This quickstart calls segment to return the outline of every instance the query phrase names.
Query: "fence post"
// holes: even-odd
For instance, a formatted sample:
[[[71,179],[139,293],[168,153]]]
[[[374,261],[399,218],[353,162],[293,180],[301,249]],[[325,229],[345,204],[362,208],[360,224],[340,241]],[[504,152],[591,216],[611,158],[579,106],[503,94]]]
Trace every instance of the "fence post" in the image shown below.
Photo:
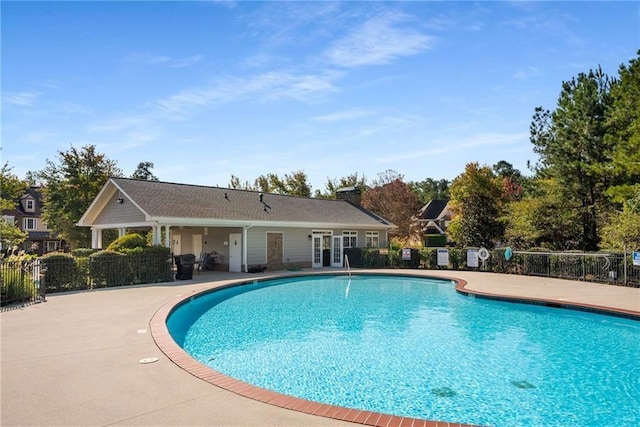
[[[623,247],[624,256],[623,260],[623,264],[624,268],[623,267],[624,277],[624,285],[626,286],[628,282],[627,271],[627,259],[626,244],[624,244]]]
[[[36,261],[38,264],[38,277],[39,275],[38,284],[38,289],[39,295],[41,302],[46,302],[46,284],[45,279],[47,268],[46,263],[41,263],[40,258]]]

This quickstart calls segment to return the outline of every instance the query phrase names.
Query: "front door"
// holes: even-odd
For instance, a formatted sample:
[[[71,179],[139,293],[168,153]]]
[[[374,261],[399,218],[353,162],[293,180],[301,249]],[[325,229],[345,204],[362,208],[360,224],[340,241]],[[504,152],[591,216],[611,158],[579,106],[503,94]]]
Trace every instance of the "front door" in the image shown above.
[[[331,254],[331,267],[343,267],[343,239],[341,235],[332,235]]]
[[[270,269],[281,269],[283,264],[283,233],[279,232],[267,232],[267,264]]]
[[[229,236],[229,272],[242,272],[242,235],[239,233],[231,233]]]
[[[179,235],[174,234],[172,239],[173,243],[172,248],[174,256],[175,255],[181,255],[181,235],[177,234]]]

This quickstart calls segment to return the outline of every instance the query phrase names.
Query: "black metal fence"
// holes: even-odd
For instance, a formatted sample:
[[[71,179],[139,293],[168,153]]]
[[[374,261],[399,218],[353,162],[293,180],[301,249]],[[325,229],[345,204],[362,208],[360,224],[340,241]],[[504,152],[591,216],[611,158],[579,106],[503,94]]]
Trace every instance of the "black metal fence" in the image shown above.
[[[10,261],[0,260],[0,306],[4,307],[20,303],[31,303],[43,300],[46,294],[60,292],[153,283],[167,282],[172,281],[172,258],[166,254],[154,253],[141,253],[119,256],[94,258],[84,257],[80,258],[66,257],[59,259],[37,259],[18,261]]]
[[[420,268],[444,270],[469,270],[557,278],[610,284],[631,287],[640,287],[640,266],[633,266],[631,253],[599,252],[595,253],[557,252],[538,252],[516,251],[507,259],[504,249],[488,251],[489,256],[485,261],[477,260],[477,266],[470,266],[468,262],[468,252],[479,250],[473,249],[447,248],[445,266],[442,257],[438,260],[438,248],[404,249],[390,249],[352,248],[345,251],[352,267],[377,268]]]

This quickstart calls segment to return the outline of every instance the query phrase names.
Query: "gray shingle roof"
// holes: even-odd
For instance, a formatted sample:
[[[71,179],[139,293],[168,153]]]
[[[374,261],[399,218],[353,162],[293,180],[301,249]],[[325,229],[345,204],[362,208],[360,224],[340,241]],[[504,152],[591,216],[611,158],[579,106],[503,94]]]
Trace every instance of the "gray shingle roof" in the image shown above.
[[[430,220],[437,219],[442,212],[448,204],[448,200],[442,199],[433,199],[424,206],[419,216],[419,219]]]
[[[265,193],[260,202],[260,192],[225,188],[117,178],[111,178],[113,183],[151,217],[170,218],[199,218],[206,219],[281,222],[343,224],[350,224],[364,226],[393,227],[393,224],[365,209],[341,200],[328,200],[280,195]]]

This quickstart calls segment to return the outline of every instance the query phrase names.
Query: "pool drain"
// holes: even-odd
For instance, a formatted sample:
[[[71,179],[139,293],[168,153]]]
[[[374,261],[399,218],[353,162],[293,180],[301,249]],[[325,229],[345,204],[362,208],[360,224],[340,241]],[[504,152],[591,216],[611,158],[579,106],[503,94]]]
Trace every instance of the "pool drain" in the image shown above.
[[[436,388],[431,390],[433,394],[439,397],[454,397],[457,393],[452,389],[448,387],[443,387],[441,388]]]
[[[520,381],[511,381],[511,384],[518,388],[523,389],[532,389],[537,388],[532,384],[524,380]]]

